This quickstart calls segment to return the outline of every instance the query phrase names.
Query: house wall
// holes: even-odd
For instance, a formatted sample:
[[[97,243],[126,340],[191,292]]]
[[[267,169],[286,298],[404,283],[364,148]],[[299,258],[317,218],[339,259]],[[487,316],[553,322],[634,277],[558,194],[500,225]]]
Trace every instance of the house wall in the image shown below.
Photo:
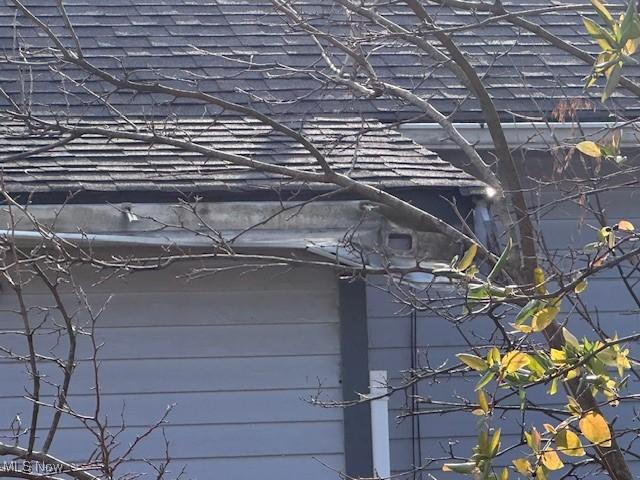
[[[367,295],[370,369],[388,369],[391,382],[397,384],[402,380],[402,373],[414,364],[437,366],[448,359],[450,365],[456,353],[469,350],[461,333],[473,344],[486,346],[495,327],[488,318],[480,318],[456,326],[437,316],[424,312],[416,312],[415,317],[384,290],[372,285],[368,288]],[[476,441],[475,427],[477,418],[469,413],[424,415],[417,419],[400,418],[410,401],[405,393],[399,392],[392,396],[390,422],[392,468],[395,474],[411,470],[413,464],[420,465],[427,458],[446,458],[452,452],[462,457],[468,457]],[[640,319],[637,314],[637,307],[614,272],[604,272],[589,282],[588,291],[582,296],[591,313],[608,333],[622,336],[640,331]],[[549,251],[563,255],[569,246],[580,249],[582,245],[595,240],[594,226],[599,225],[592,217],[584,216],[582,207],[565,203],[560,207],[546,211],[539,221]],[[461,397],[475,400],[474,385],[479,377],[472,374],[466,376],[442,377],[436,382],[423,381],[416,393],[425,398],[448,401],[458,401]],[[640,212],[637,208],[640,192],[632,188],[602,194],[600,198],[611,224],[621,219],[627,219],[640,226]],[[608,409],[609,417],[617,417],[616,424],[638,427],[634,412],[639,406],[637,402],[624,402],[616,409]],[[508,414],[499,422],[506,442],[517,442],[520,437],[521,419],[518,414]],[[551,399],[542,392],[531,394],[530,398],[537,402],[563,407],[565,399],[562,391]],[[587,335],[592,339],[594,335],[582,320],[570,322],[571,330],[578,336]],[[531,413],[526,420],[527,426],[536,425],[541,428],[544,417]],[[627,393],[636,393],[640,391],[638,380],[632,375]],[[558,198],[557,194],[546,192],[538,198],[543,202]],[[640,463],[630,456],[631,464],[635,475],[640,476]],[[426,466],[425,471],[439,471],[443,461]],[[563,314],[570,319],[569,304],[565,301]],[[637,282],[640,276],[637,272],[631,276],[631,282]],[[637,356],[638,342],[629,346]],[[422,405],[422,409],[438,409],[433,405]],[[371,279],[373,283],[384,283],[383,279]],[[424,474],[416,474],[415,478],[429,478]],[[631,440],[633,436],[626,436],[623,445]],[[447,478],[455,478],[456,474],[447,474]],[[640,292],[637,286],[633,283],[636,294]],[[414,478],[413,473],[405,478]]]
[[[97,324],[97,340],[105,343],[99,355],[103,408],[112,427],[118,430],[121,410],[127,426],[116,452],[160,418],[169,404],[176,404],[164,428],[170,447],[172,478],[185,466],[186,478],[211,479],[301,478],[319,480],[336,478],[333,469],[344,469],[342,410],[313,407],[307,401],[320,390],[323,399],[341,399],[337,278],[333,272],[312,268],[282,270],[268,268],[242,272],[232,271],[189,282],[177,277],[192,267],[185,265],[158,272],[142,273],[89,287],[95,276],[85,271],[77,273],[78,282],[86,288],[89,300],[96,309],[111,295],[108,306]],[[18,413],[24,426],[30,422],[30,403],[24,399],[25,365],[5,357],[0,362],[0,435],[6,435],[10,424]],[[95,445],[92,437],[77,420],[65,418],[50,453],[72,461],[86,460]],[[80,338],[80,360],[72,385],[71,407],[83,414],[92,414],[94,405],[88,337]],[[15,297],[4,284],[0,296],[0,342],[16,352],[25,352],[24,338],[6,333],[20,327],[20,318],[10,311],[16,308]],[[165,446],[159,430],[142,442],[119,473],[149,471],[141,459],[161,461]],[[55,346],[56,340],[50,333],[51,321],[60,317],[53,309],[35,341],[41,352],[65,352],[66,345]],[[33,284],[26,290],[26,303],[31,306],[54,304],[41,285]],[[61,375],[50,365],[41,366],[50,381],[59,381]],[[44,408],[40,424],[51,418],[51,409]],[[44,319],[43,314],[32,311],[32,322]],[[69,293],[64,297],[71,305],[79,302]],[[51,402],[54,387],[43,387]],[[87,314],[79,313],[77,322],[85,322]]]

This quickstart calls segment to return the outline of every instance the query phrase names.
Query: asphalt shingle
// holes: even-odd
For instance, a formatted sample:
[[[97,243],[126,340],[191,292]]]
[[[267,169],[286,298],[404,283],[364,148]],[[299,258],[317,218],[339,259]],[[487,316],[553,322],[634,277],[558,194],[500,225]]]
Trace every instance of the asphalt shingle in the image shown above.
[[[101,192],[134,190],[168,192],[183,191],[246,191],[280,187],[284,180],[288,189],[310,188],[317,189],[323,185],[303,185],[299,182],[292,182],[281,176],[267,174],[195,153],[181,151],[171,146],[159,144],[151,146],[124,139],[112,139],[107,142],[101,137],[86,135],[69,144],[22,159],[10,159],[15,155],[56,141],[57,137],[32,135],[17,124],[6,124],[0,130],[0,166],[3,185],[8,191],[23,192],[86,190]],[[375,121],[364,124],[361,119],[320,117],[309,119],[303,132],[327,157],[336,171],[371,184],[393,187],[409,187],[422,185],[427,177],[432,186],[455,188],[479,186],[478,181],[407,138]],[[249,118],[226,118],[217,122],[191,119],[172,124],[171,129],[178,129],[178,136],[191,138],[197,143],[223,152],[247,156],[254,160],[293,167],[305,171],[319,171],[319,167],[311,155],[293,140]],[[149,125],[141,122],[137,125],[144,130]],[[112,124],[110,128],[122,128]],[[365,125],[368,129],[359,133]]]
[[[345,89],[323,89],[321,82],[301,72],[268,70],[277,66],[305,67],[321,60],[318,47],[307,34],[296,32],[274,10],[270,0],[234,0],[210,2],[186,0],[121,0],[110,2],[67,0],[65,5],[83,45],[85,56],[118,76],[133,74],[136,78],[157,79],[190,88],[197,88],[239,102],[255,101],[256,97],[270,98],[272,103],[258,103],[258,108],[277,113],[322,115],[341,113],[361,114],[384,121],[412,117],[416,110],[384,96],[371,101],[358,98]],[[547,116],[562,98],[583,97],[583,78],[589,71],[589,66],[530,33],[497,21],[454,33],[455,41],[485,78],[503,116],[522,115]],[[411,46],[396,42],[391,48],[378,46],[373,39],[370,59],[380,78],[396,82],[427,98],[444,113],[454,112],[459,120],[482,121],[482,116],[476,101],[470,98],[460,105],[467,92],[445,67],[435,68],[431,59]],[[62,94],[62,82],[52,82],[48,68],[44,65],[33,70],[34,105],[43,110],[61,111],[82,101],[84,114],[109,115],[108,109],[82,91],[81,87],[71,88],[77,99]],[[31,50],[51,43],[29,21],[15,11],[9,0],[0,0],[0,50],[10,57],[16,54],[16,39]],[[596,15],[586,1],[581,11],[564,10],[542,14],[528,14],[526,18],[572,44],[595,54],[597,48],[583,30],[580,14]],[[111,97],[113,104],[124,112],[136,115],[161,115],[173,112],[189,116],[202,114],[203,108],[195,101],[182,101],[178,104],[150,106],[154,99],[148,96],[122,93]],[[300,0],[294,2],[302,13],[321,16],[313,22],[339,35],[345,34],[344,17],[333,1]],[[441,28],[466,26],[488,18],[488,14],[444,8],[426,3]],[[56,7],[49,0],[26,0],[27,6],[71,42]],[[408,29],[415,29],[415,19],[406,7],[389,2],[391,6],[380,6],[378,11]],[[19,94],[16,66],[1,64],[0,87],[10,93]],[[510,11],[523,11],[552,6],[554,0],[529,0],[524,2],[502,1]],[[623,108],[629,116],[640,113],[638,102],[620,92],[615,95],[612,104]],[[376,30],[361,18],[354,17],[352,25],[357,34],[366,35]],[[590,119],[605,119],[609,113],[607,107],[583,111]],[[93,79],[76,72],[72,78],[83,78],[99,92],[109,91],[107,86],[95,84]],[[640,66],[628,65],[625,71],[630,78],[640,76]],[[600,107],[597,97],[599,90],[594,88],[590,95],[596,107]],[[250,60],[261,66],[248,69],[245,62]],[[622,7],[624,0],[614,0],[612,4]],[[122,64],[115,61],[114,56],[122,58]],[[302,101],[292,102],[295,97],[303,97]],[[527,101],[528,94],[537,101]]]

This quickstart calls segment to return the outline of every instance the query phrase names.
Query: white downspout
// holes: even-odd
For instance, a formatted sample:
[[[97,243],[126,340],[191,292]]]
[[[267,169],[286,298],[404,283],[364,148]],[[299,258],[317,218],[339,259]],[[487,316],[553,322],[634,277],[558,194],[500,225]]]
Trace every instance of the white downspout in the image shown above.
[[[388,410],[388,405],[387,371],[383,370],[374,370],[370,372],[370,397],[374,399],[370,401],[371,419],[372,449],[373,467],[374,478],[389,478],[391,474],[390,461],[389,417]],[[375,397],[384,396],[381,398],[375,399]]]

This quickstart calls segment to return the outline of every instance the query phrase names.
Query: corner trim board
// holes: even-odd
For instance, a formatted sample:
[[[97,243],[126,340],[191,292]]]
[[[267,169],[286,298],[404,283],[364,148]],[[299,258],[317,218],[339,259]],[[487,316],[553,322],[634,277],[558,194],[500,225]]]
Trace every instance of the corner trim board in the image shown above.
[[[347,401],[359,398],[358,393],[367,394],[369,390],[369,370],[366,295],[366,286],[364,281],[347,278],[339,278],[339,309],[340,323],[341,369],[343,401]],[[370,403],[363,403],[343,409],[344,421],[345,472],[350,478],[371,477],[373,469]]]

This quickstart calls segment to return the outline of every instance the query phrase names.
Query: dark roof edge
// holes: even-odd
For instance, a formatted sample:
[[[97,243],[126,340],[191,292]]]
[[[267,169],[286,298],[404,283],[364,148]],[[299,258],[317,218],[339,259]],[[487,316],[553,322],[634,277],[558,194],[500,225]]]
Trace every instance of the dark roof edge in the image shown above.
[[[111,203],[147,203],[170,204],[179,201],[199,201],[215,203],[232,202],[279,201],[308,201],[322,195],[318,201],[327,200],[361,200],[362,198],[352,194],[343,192],[337,192],[332,195],[328,194],[329,190],[322,190],[305,188],[297,190],[264,190],[260,191],[250,190],[184,192],[125,190],[119,191],[35,192],[10,192],[12,198],[19,203],[46,204],[60,205],[66,204]],[[410,196],[418,192],[428,192],[437,195],[449,194],[466,196],[470,194],[475,194],[477,189],[470,190],[470,187],[445,186],[417,186],[388,188],[384,190],[401,197]]]

